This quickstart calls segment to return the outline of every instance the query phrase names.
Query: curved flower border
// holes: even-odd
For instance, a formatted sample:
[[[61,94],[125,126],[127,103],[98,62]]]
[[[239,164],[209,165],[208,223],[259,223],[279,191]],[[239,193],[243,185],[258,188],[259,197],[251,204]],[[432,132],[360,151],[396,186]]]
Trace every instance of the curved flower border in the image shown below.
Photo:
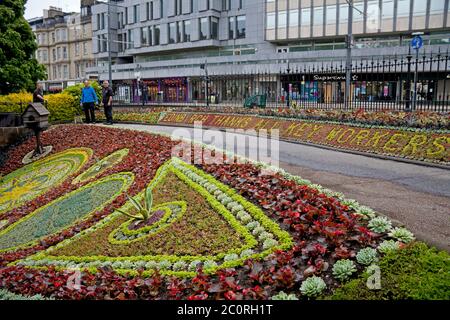
[[[76,220],[64,229],[66,229],[72,226],[88,220],[93,213],[102,209],[112,202],[121,194],[131,186],[134,180],[134,174],[129,172],[125,172],[112,175],[96,181],[84,186],[53,201],[43,206],[21,219],[10,225],[6,228],[0,231],[0,236],[5,234],[14,229],[17,225],[22,223],[30,219],[48,207],[52,206],[55,203],[60,202],[66,199],[71,197],[75,194],[92,187],[98,184],[104,183],[106,181],[119,180],[123,181],[122,187],[107,201],[92,210],[84,217]],[[0,249],[0,253],[6,252],[10,252],[15,251],[19,249],[24,249],[35,246],[37,244],[42,240],[52,235],[46,235],[27,243],[5,249]]]
[[[7,180],[10,181],[23,175],[31,172],[37,168],[56,161],[68,161],[72,164],[72,168],[66,175],[61,178],[53,185],[46,188],[40,192],[25,200],[21,201],[12,208],[5,210],[0,210],[0,214],[7,212],[22,206],[40,196],[44,194],[51,189],[60,185],[72,175],[80,171],[93,155],[93,150],[89,148],[72,148],[49,156],[32,163],[24,166],[12,172],[5,176],[0,178],[0,184]],[[77,164],[74,159],[69,157],[75,157],[80,160]]]
[[[96,178],[102,174],[107,170],[113,167],[119,163],[123,161],[123,160],[129,153],[129,149],[120,149],[105,157],[89,168],[78,176],[73,180],[72,184],[82,184],[86,182],[90,181]],[[105,167],[102,167],[95,175],[89,176],[98,166],[104,163],[109,161],[109,159],[115,157],[117,154],[119,157]]]

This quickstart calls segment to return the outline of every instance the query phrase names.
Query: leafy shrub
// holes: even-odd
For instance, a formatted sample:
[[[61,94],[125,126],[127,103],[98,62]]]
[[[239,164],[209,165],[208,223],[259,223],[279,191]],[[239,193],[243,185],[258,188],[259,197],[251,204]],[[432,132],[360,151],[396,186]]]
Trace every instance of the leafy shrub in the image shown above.
[[[413,233],[408,230],[404,228],[394,228],[389,234],[389,236],[395,239],[404,243],[409,243],[413,241],[415,239]]]
[[[47,106],[46,106],[50,113],[49,119],[51,122],[64,121],[73,121],[75,116],[79,114],[81,111],[79,107],[79,100],[68,94],[64,93],[47,95],[45,97],[48,102]],[[13,112],[20,113],[24,111],[28,104],[32,102],[32,94],[28,93],[16,93],[5,96],[0,96],[0,112]]]
[[[81,95],[82,89],[85,85],[82,83],[67,87],[63,92],[64,94],[68,94],[75,98],[75,100],[79,103],[81,99]],[[102,89],[99,83],[94,81],[95,82],[91,82],[91,86],[93,87],[96,92],[99,101],[101,101],[102,95]]]
[[[304,281],[301,285],[301,286],[300,290],[302,294],[308,297],[313,297],[317,296],[322,293],[322,291],[326,289],[326,285],[323,279],[319,277],[315,276],[311,277],[310,277]]]
[[[347,259],[343,259],[336,262],[333,267],[333,274],[335,278],[341,281],[344,281],[351,277],[352,274],[357,271],[356,267],[353,261]]]
[[[19,93],[12,93],[8,95],[0,96],[0,112],[12,112],[19,113],[23,112],[28,104],[32,102],[33,98],[31,93],[23,92]]]
[[[79,102],[74,97],[70,95],[65,93],[50,95],[46,96],[46,98],[48,101],[47,107],[50,113],[49,119],[51,122],[60,121],[73,121],[75,116],[80,113]]]
[[[376,217],[372,219],[371,219],[368,225],[368,226],[370,229],[371,230],[378,233],[383,233],[388,231],[392,228],[392,224],[390,220],[388,218],[384,217]]]
[[[377,257],[377,252],[375,249],[371,248],[365,248],[361,250],[360,250],[356,256],[357,262],[363,265],[369,265],[376,261]]]
[[[365,273],[358,278],[349,282],[342,287],[336,290],[329,299],[340,300],[408,300],[412,299],[421,300],[450,300],[450,256],[446,251],[439,252],[434,248],[429,248],[426,244],[419,242],[415,242],[398,251],[390,252],[380,260],[379,265],[381,272],[381,290],[370,290],[367,286],[367,278],[373,274]]]
[[[271,300],[298,300],[298,298],[294,295],[296,294],[287,294],[282,291],[278,293],[278,294],[271,297]]]

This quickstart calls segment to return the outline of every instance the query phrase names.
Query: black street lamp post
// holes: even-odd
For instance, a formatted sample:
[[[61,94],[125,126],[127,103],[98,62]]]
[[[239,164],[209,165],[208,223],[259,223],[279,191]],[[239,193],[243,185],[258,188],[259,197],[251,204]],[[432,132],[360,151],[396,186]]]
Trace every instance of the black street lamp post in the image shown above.
[[[286,71],[287,71],[288,86],[287,91],[287,107],[290,107],[291,94],[291,90],[290,75],[291,70],[290,67],[290,62],[288,59],[288,66]]]

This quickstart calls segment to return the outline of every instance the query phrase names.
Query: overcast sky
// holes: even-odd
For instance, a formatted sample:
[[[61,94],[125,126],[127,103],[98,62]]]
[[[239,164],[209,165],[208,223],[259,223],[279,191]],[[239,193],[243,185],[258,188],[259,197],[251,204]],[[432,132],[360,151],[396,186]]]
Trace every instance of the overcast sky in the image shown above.
[[[80,0],[28,0],[26,6],[25,18],[28,19],[43,16],[43,10],[49,8],[49,6],[53,6],[58,7],[63,9],[63,11],[70,12],[80,12]]]

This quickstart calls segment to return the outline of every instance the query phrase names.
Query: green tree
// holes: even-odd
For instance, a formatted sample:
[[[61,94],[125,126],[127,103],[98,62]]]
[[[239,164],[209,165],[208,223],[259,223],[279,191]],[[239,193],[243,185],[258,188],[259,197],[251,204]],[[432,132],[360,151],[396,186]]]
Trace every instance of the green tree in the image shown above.
[[[36,81],[43,80],[47,77],[44,66],[39,64],[34,55],[37,49],[37,45],[35,37],[29,24],[24,17],[24,13],[26,0],[0,0],[0,94],[6,94],[23,90],[33,90]]]

